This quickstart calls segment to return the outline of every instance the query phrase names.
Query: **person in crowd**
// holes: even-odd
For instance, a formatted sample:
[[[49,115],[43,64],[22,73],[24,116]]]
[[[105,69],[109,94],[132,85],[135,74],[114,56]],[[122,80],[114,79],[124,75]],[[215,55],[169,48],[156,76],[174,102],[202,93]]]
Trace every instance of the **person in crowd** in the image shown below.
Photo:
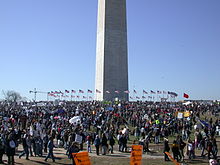
[[[165,161],[169,161],[169,157],[168,156],[165,152],[169,152],[170,150],[169,142],[168,138],[165,137],[164,140],[164,159]]]
[[[53,153],[54,145],[53,141],[53,137],[50,137],[49,140],[47,147],[48,147],[48,154],[45,159],[46,162],[48,158],[50,158],[54,161],[52,162],[55,162],[54,154]]]
[[[19,156],[19,158],[20,158],[25,155],[26,155],[26,160],[29,160],[29,155],[28,144],[27,140],[28,142],[28,135],[26,134],[25,133],[22,139],[23,150]]]
[[[115,142],[113,135],[112,134],[109,138],[109,144],[110,146],[109,151],[112,155],[113,153]]]
[[[176,140],[174,140],[172,146],[173,157],[176,161],[177,160],[178,163],[181,159],[181,157],[179,149],[179,145]]]
[[[91,147],[91,143],[93,142],[91,142],[92,140],[92,139],[90,135],[89,134],[86,138],[87,150],[88,152],[92,153]]]
[[[96,135],[94,142],[94,143],[96,150],[96,154],[99,155],[99,152],[100,148],[99,148],[101,144],[101,142],[99,136],[100,135]]]
[[[107,138],[104,132],[102,135],[101,141],[102,151],[102,155],[106,155],[107,153],[108,143],[107,142]]]
[[[74,160],[73,153],[78,153],[80,150],[78,146],[78,143],[77,142],[73,142],[71,146],[70,146],[68,150],[69,150],[68,154],[69,152],[69,156],[68,156],[71,160],[72,158],[72,165],[76,165],[75,161]]]
[[[14,159],[16,144],[14,138],[12,130],[7,136],[6,134],[6,141],[5,146],[6,150],[6,154],[8,157],[8,165],[14,165],[15,162]]]
[[[5,142],[3,141],[5,141],[3,136],[4,135],[0,133],[0,164],[4,164],[3,159],[3,155],[5,152]]]

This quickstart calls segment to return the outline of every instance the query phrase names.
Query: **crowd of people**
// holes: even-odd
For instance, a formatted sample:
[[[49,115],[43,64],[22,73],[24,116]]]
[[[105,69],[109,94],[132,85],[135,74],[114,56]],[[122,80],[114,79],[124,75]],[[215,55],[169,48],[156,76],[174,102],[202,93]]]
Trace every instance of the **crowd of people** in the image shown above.
[[[143,145],[143,152],[147,153],[151,151],[148,145],[163,143],[163,153],[172,151],[174,159],[178,161],[184,161],[184,159],[193,159],[197,156],[206,157],[210,159],[218,160],[218,147],[216,138],[219,134],[220,127],[219,114],[219,105],[214,103],[207,104],[195,102],[188,105],[184,105],[180,102],[173,103],[165,102],[105,102],[90,101],[86,102],[65,101],[55,102],[42,102],[38,103],[34,102],[10,103],[3,100],[0,104],[0,164],[4,163],[2,159],[5,153],[8,158],[8,164],[14,164],[14,157],[18,150],[18,145],[22,146],[23,151],[19,153],[19,159],[24,155],[28,161],[32,155],[41,157],[46,154],[45,162],[50,158],[55,161],[53,151],[54,147],[60,147],[65,149],[69,158],[73,160],[72,153],[76,153],[84,149],[91,153],[94,145],[96,155],[113,154],[116,150],[120,152],[130,152],[129,144],[138,144]],[[179,116],[178,113],[188,112],[188,116]],[[165,154],[164,158],[167,162],[170,158]]]

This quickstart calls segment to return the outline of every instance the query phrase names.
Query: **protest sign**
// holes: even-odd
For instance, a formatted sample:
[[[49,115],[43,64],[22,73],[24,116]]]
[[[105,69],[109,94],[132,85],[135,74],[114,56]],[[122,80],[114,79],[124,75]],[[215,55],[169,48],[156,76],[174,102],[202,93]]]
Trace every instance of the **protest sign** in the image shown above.
[[[72,155],[73,157],[76,165],[91,165],[91,163],[89,157],[88,152],[84,151],[86,152],[72,153]]]
[[[130,165],[141,165],[142,155],[143,150],[143,146],[141,145],[132,145],[131,155],[130,160]]]
[[[187,112],[184,112],[184,117],[189,117],[190,116],[190,112],[189,111],[185,111]]]
[[[183,113],[182,112],[178,112],[177,118],[180,119],[184,118],[183,117]]]
[[[76,134],[75,138],[75,142],[78,142],[80,145],[82,142],[82,136],[81,136],[77,134]]]

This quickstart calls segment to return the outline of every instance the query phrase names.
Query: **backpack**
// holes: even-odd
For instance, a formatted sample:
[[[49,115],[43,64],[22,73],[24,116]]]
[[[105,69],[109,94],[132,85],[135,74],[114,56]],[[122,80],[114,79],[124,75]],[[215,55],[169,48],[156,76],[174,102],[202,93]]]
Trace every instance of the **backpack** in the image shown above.
[[[9,141],[9,144],[10,148],[16,148],[16,144],[15,144],[14,140],[10,140],[12,141]]]

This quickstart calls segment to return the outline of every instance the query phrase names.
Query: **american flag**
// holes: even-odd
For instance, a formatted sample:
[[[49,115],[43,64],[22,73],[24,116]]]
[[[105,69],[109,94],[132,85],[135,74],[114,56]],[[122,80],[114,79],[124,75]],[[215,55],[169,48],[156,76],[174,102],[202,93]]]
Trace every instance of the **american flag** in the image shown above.
[[[79,92],[80,93],[84,93],[84,91],[80,89]]]
[[[143,92],[144,94],[148,94],[144,89]]]
[[[151,94],[155,94],[157,93],[151,90]]]
[[[128,94],[130,92],[127,90],[123,92],[126,93]]]
[[[96,90],[96,93],[100,93],[102,92],[97,89]]]
[[[71,90],[72,93],[76,93],[76,91],[75,90]]]
[[[111,92],[107,90],[106,93],[110,94],[109,93]]]
[[[161,94],[162,92],[158,90],[157,93],[157,94]]]
[[[118,89],[117,91],[116,89],[115,93],[119,93]]]
[[[88,89],[87,93],[88,91],[88,93],[92,93],[92,91]]]
[[[69,91],[67,90],[65,90],[65,93],[69,93]]]

